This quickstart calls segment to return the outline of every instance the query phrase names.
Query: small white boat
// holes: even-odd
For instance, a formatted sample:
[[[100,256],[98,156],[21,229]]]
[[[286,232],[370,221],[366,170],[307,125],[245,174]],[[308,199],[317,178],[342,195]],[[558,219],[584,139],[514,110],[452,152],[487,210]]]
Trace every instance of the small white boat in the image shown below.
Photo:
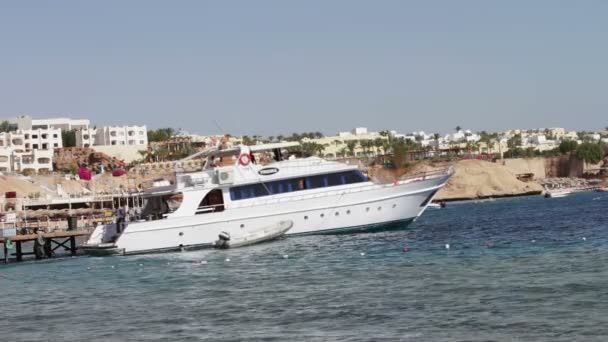
[[[558,189],[554,190],[546,190],[545,195],[546,198],[559,198],[567,196],[571,194],[572,192],[571,190],[563,189]]]
[[[228,232],[223,232],[219,234],[219,239],[214,243],[214,247],[219,249],[236,248],[273,240],[283,236],[293,225],[293,221],[281,221],[274,225],[263,227],[259,229],[250,231],[246,234],[240,234],[232,237]]]

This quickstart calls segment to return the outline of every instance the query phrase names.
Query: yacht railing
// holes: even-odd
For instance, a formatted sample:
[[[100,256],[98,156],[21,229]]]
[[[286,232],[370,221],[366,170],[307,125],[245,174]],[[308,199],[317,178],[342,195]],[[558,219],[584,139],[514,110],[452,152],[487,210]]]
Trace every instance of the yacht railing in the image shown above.
[[[409,175],[405,177],[401,177],[399,180],[400,183],[407,183],[440,177],[446,175],[453,175],[454,171],[453,166],[449,166],[451,167],[436,170],[416,173]]]
[[[224,204],[215,204],[213,205],[207,205],[198,207],[196,211],[196,214],[202,214],[214,212],[219,211],[223,211],[224,209]]]

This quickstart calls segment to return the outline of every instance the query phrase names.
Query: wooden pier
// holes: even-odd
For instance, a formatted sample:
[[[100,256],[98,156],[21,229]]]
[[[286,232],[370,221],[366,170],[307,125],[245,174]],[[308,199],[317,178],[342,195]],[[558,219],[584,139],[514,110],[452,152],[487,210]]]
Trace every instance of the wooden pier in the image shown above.
[[[46,257],[50,258],[53,256],[53,252],[59,248],[62,247],[70,251],[71,255],[75,255],[77,249],[76,242],[76,238],[80,236],[87,236],[90,234],[90,230],[69,230],[67,231],[57,231],[49,233],[43,233],[42,235],[48,248],[45,249],[51,253],[46,253]],[[4,262],[8,264],[9,254],[7,243],[9,240],[15,244],[15,253],[10,254],[16,256],[16,261],[23,261],[23,255],[35,255],[35,252],[23,252],[21,243],[38,240],[39,234],[23,234],[4,238],[0,237],[0,242],[4,249]]]

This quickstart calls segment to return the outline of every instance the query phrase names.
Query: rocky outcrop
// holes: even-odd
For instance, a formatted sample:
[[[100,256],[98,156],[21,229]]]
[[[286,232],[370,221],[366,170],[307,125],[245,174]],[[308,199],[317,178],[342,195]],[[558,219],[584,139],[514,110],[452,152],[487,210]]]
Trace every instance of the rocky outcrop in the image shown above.
[[[82,148],[72,147],[68,148],[56,149],[54,157],[55,170],[58,170],[68,172],[73,172],[78,169],[79,166],[85,164],[94,172],[99,172],[102,164],[106,171],[107,170],[124,167],[125,163],[121,160],[96,151],[91,148]]]

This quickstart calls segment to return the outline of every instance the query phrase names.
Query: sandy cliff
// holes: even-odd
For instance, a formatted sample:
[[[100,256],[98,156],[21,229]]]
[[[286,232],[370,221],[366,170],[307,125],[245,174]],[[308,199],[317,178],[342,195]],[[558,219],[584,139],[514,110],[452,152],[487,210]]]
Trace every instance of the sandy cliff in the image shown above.
[[[435,163],[426,161],[414,164],[405,170],[397,170],[379,169],[371,170],[370,175],[375,179],[382,182],[390,182],[395,179],[395,175],[402,175],[401,178],[418,173],[444,169],[453,164],[455,173],[446,186],[436,195],[436,200],[458,200],[513,196],[540,193],[543,189],[537,182],[522,182],[516,178],[516,171],[500,164],[477,160],[463,160],[451,164],[446,162]]]
[[[513,196],[527,194],[540,193],[543,189],[538,183],[532,182],[523,182],[517,179],[515,173],[508,168],[502,165],[485,161],[471,160],[460,161],[455,164],[455,173],[446,186],[436,196],[437,200],[473,199],[478,198],[498,197]]]

